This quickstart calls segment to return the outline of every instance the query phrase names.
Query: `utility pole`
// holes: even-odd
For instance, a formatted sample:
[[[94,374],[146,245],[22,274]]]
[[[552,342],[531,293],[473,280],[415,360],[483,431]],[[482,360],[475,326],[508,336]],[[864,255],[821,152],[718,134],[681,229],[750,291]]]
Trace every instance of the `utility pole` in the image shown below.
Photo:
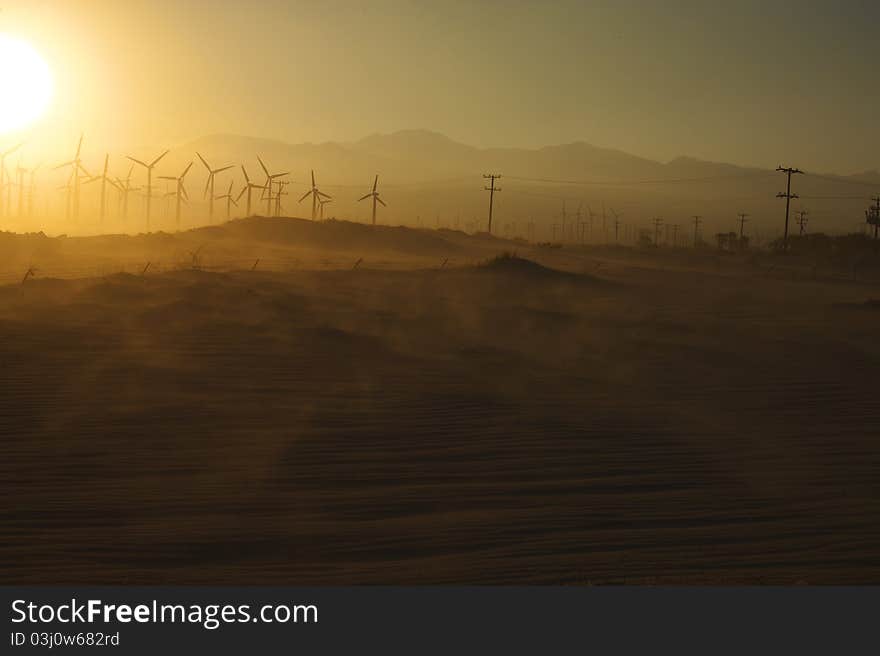
[[[702,222],[702,217],[699,215],[695,215],[692,217],[694,220],[694,248],[697,248],[699,241],[698,242],[699,232],[699,227]]]
[[[490,191],[490,196],[488,220],[488,233],[492,234],[492,219],[493,213],[494,193],[502,190],[495,187],[495,180],[501,178],[501,175],[497,174],[484,174],[482,178],[490,180],[490,187],[484,187],[484,190]]]
[[[738,216],[740,220],[740,240],[742,240],[744,235],[744,224],[749,216],[748,214],[744,213],[739,213]]]
[[[799,195],[791,193],[791,176],[794,174],[803,174],[803,171],[796,168],[778,166],[776,171],[785,173],[787,176],[787,185],[786,192],[779,192],[776,198],[786,198],[786,203],[785,224],[783,242],[783,251],[786,251],[788,246],[788,233],[789,223],[790,201],[794,198],[799,198]]]
[[[797,212],[798,216],[796,220],[799,225],[799,235],[804,235],[807,223],[808,223],[808,212],[805,210],[801,210]]]
[[[652,221],[654,225],[655,231],[655,236],[654,243],[655,247],[659,247],[659,239],[660,227],[663,222],[661,218],[657,218],[655,217]]]
[[[874,229],[874,239],[878,240],[878,229],[880,229],[880,195],[871,199],[877,204],[866,211],[866,217],[868,225],[873,225]]]
[[[561,241],[565,242],[565,234],[566,212],[566,201],[564,200],[562,201],[561,222]]]

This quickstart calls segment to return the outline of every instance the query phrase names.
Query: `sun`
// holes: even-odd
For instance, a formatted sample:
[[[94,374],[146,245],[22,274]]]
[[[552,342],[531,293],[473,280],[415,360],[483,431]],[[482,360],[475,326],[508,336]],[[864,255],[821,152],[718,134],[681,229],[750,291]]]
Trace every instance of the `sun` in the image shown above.
[[[46,62],[33,47],[25,41],[0,32],[0,135],[25,128],[40,118],[46,111],[52,96],[53,86],[51,72]]]

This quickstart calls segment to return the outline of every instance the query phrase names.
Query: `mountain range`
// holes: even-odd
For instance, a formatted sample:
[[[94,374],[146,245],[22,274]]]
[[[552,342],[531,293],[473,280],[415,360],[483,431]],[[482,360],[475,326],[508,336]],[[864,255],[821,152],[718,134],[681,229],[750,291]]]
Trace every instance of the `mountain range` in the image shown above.
[[[292,183],[285,204],[287,213],[305,215],[307,202],[298,206],[296,201],[309,188],[309,172],[314,169],[320,189],[334,196],[333,215],[363,221],[368,215],[367,203],[356,203],[359,196],[369,191],[374,176],[379,174],[379,189],[389,206],[383,212],[385,221],[428,226],[483,221],[488,200],[482,174],[501,173],[500,192],[496,197],[499,225],[530,220],[548,227],[562,220],[563,200],[568,219],[581,207],[583,217],[591,209],[597,217],[603,203],[627,215],[625,220],[645,226],[655,216],[684,225],[695,215],[702,215],[713,228],[736,224],[738,212],[750,213],[751,228],[772,234],[780,232],[785,206],[775,195],[785,189],[785,177],[772,166],[762,168],[704,161],[685,156],[662,162],[582,142],[536,148],[481,148],[459,143],[439,133],[425,130],[405,130],[387,134],[374,134],[357,141],[291,144],[276,140],[228,134],[214,134],[174,147],[164,167],[182,167],[199,152],[215,167],[244,162],[252,179],[264,178],[257,160],[258,154],[273,172],[290,171]],[[793,209],[806,208],[817,230],[852,231],[862,218],[871,196],[880,190],[880,174],[876,170],[848,176],[816,174],[795,175],[792,185],[801,198],[793,201]],[[237,169],[235,187],[244,179]],[[204,175],[196,159],[196,175]]]

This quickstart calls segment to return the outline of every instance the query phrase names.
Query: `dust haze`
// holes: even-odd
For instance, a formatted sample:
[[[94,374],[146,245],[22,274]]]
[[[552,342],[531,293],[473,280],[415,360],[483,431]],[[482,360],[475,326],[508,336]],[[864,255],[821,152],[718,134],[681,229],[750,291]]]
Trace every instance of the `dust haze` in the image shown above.
[[[29,43],[54,75],[52,105],[29,104],[27,85],[3,85],[12,62],[0,60],[0,89],[22,126],[0,123],[0,489],[0,571],[5,584],[625,584],[875,584],[880,582],[880,452],[876,449],[880,360],[880,175],[869,137],[876,105],[864,26],[877,23],[870,7],[855,26],[820,2],[785,30],[803,49],[765,66],[782,30],[760,27],[779,10],[747,1],[722,12],[702,5],[662,11],[646,3],[511,3],[493,31],[483,20],[499,3],[348,3],[267,2],[252,15],[235,3],[13,3],[0,14],[0,45]],[[819,33],[849,46],[821,50]]]

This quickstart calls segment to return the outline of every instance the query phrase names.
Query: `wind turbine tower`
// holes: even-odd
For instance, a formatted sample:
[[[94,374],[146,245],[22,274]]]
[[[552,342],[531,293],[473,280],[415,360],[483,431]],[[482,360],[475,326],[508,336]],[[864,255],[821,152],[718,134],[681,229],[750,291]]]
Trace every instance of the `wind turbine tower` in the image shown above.
[[[118,188],[115,182],[107,176],[109,161],[109,154],[105,154],[105,161],[101,175],[93,176],[87,180],[85,184],[101,180],[100,215],[99,213],[101,227],[103,228],[106,208],[106,184],[109,182],[113,187]]]
[[[376,219],[377,203],[381,204],[383,207],[387,207],[386,203],[381,199],[377,190],[378,174],[376,174],[371,192],[361,197],[357,202],[360,202],[369,198],[372,198],[372,225],[376,225]]]
[[[184,185],[184,180],[193,163],[192,160],[179,176],[158,176],[162,179],[176,182],[176,190],[167,194],[175,196],[175,220],[176,230],[180,232],[181,207],[181,203],[188,201],[188,194]]]
[[[231,218],[231,206],[233,205],[238,206],[236,200],[232,196],[232,189],[235,181],[230,181],[228,189],[226,194],[220,195],[216,197],[217,200],[226,199],[226,217],[227,223]]]
[[[153,168],[157,165],[159,161],[167,155],[169,151],[167,150],[149,163],[140,160],[127,155],[127,158],[135,163],[144,167],[147,171],[146,200],[146,229],[149,233],[150,226],[151,204],[153,195],[152,178],[152,174]]]
[[[215,196],[215,176],[220,173],[234,167],[231,165],[216,169],[212,169],[205,159],[197,151],[197,155],[208,172],[208,176],[205,187],[204,196],[209,198],[209,221],[213,224],[213,212]]]
[[[73,159],[54,168],[59,169],[68,166],[72,167],[71,189],[72,191],[72,214],[75,221],[79,216],[80,194],[80,172],[84,173],[88,177],[92,177],[82,164],[81,157],[81,148],[83,140],[83,135],[81,134],[76,151],[75,156]]]
[[[314,170],[312,170],[311,173],[312,186],[310,190],[303,195],[299,200],[300,203],[308,197],[312,196],[312,210],[311,217],[313,221],[315,220],[317,215],[318,205],[322,198],[329,199],[332,197],[318,189],[316,185]]]
[[[265,190],[265,186],[256,184],[251,181],[244,166],[242,164],[241,168],[245,178],[246,183],[236,200],[240,200],[245,191],[247,193],[246,208],[246,216],[251,217],[252,197],[252,193],[253,189]]]
[[[272,191],[273,184],[275,179],[289,175],[289,172],[270,174],[268,169],[260,157],[258,155],[257,159],[266,176],[266,181],[264,187],[264,198],[267,202],[267,211],[266,216],[272,216],[272,203],[274,199]]]
[[[23,142],[3,152],[0,152],[0,215],[4,215],[10,209],[4,206],[3,199],[3,190],[7,183],[5,179],[6,175],[6,167],[5,163],[6,157],[16,152],[23,144]]]

